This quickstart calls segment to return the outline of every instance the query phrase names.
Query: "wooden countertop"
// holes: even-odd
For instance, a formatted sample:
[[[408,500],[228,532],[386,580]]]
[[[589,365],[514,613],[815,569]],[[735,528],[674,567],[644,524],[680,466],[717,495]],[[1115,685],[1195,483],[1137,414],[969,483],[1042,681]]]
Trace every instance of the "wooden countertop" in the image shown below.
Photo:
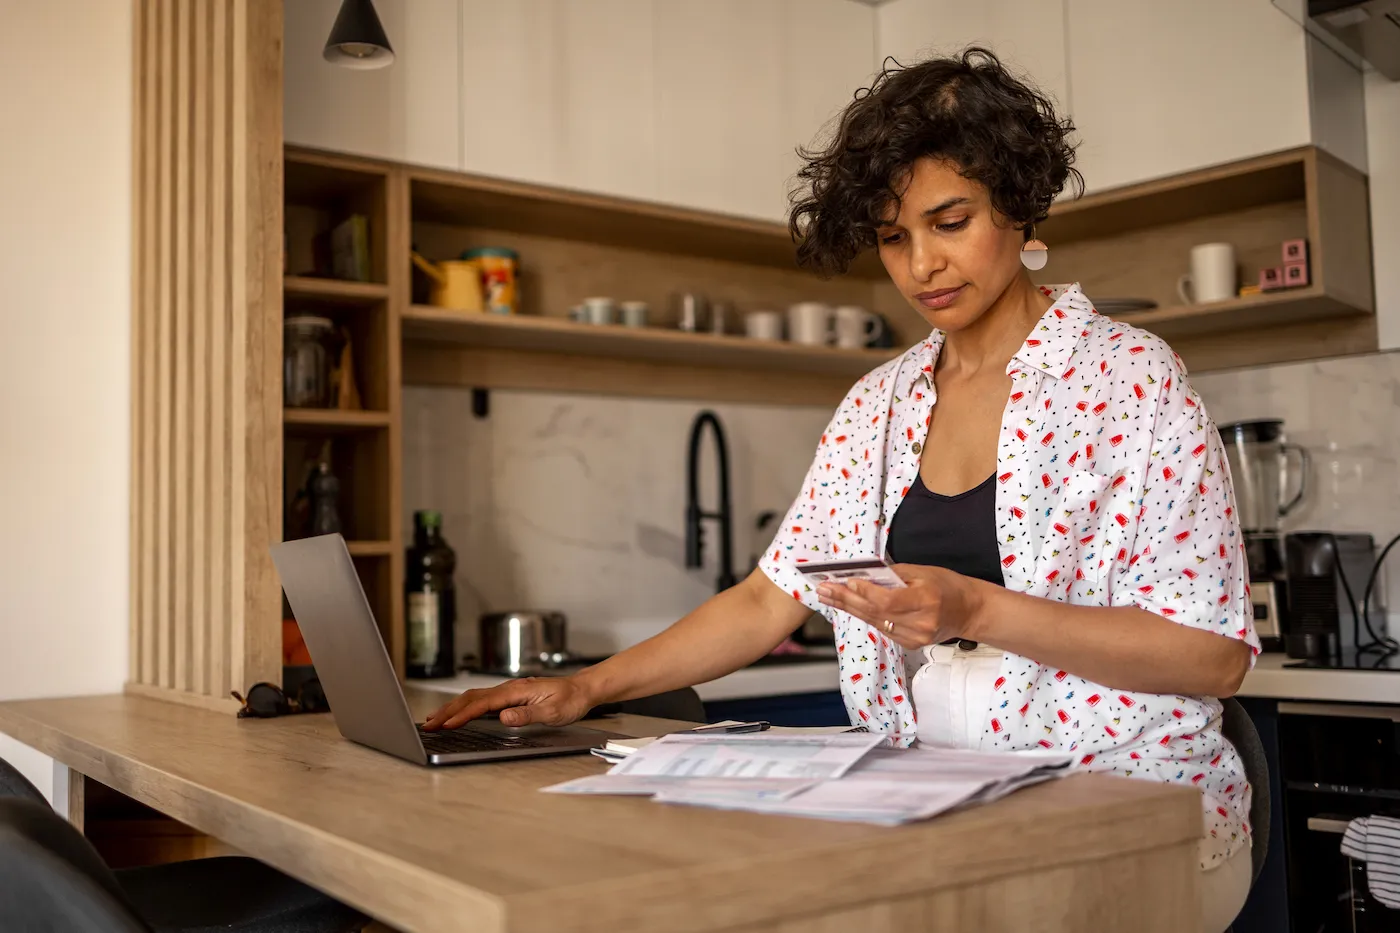
[[[923,823],[893,828],[665,806],[642,799],[540,795],[539,787],[604,769],[600,761],[581,756],[450,768],[421,768],[342,740],[328,715],[253,721],[130,695],[0,702],[0,730],[98,781],[247,852],[406,931],[539,931],[789,929],[788,922],[896,898],[972,885],[1025,872],[1062,872],[1053,890],[1067,918],[1077,897],[1109,897],[1111,887],[1092,896],[1062,873],[1092,861],[1154,865],[1148,877],[1174,876],[1172,892],[1119,891],[1139,904],[1188,905],[1153,929],[1179,929],[1194,923],[1195,840],[1200,833],[1199,801],[1187,788],[1085,774],[1032,788],[997,803]],[[604,724],[614,731],[642,735],[671,731],[678,723],[620,716]],[[441,697],[410,691],[410,703],[420,715]],[[1058,910],[1038,893],[1024,916]]]

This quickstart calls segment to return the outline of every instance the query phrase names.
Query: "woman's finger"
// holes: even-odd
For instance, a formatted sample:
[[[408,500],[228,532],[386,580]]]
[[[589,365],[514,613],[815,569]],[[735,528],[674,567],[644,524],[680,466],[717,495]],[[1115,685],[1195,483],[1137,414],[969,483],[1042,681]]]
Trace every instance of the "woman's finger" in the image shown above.
[[[932,643],[936,638],[936,630],[931,628],[921,617],[895,614],[883,618],[871,620],[862,620],[874,630],[904,647],[913,650]]]
[[[824,604],[865,620],[869,620],[879,609],[857,591],[852,589],[847,585],[837,584],[835,585],[823,585],[819,590],[819,598]]]

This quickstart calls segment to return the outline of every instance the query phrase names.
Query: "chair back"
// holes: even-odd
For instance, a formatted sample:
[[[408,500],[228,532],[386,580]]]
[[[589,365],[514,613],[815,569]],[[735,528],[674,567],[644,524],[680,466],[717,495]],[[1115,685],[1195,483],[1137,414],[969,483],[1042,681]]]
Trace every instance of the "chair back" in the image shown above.
[[[23,799],[0,799],[0,930],[42,930],[48,933],[90,933],[97,930],[113,933],[150,933],[150,929],[127,901],[116,879],[81,834],[46,805]]]
[[[1249,817],[1252,839],[1251,861],[1252,873],[1251,884],[1258,878],[1268,850],[1270,834],[1270,778],[1267,758],[1257,729],[1245,708],[1234,697],[1221,700],[1223,706],[1222,731],[1241,757],[1252,792],[1252,800]]]
[[[14,798],[23,799],[42,804],[47,805],[47,801],[43,794],[16,768],[0,757],[0,798]]]

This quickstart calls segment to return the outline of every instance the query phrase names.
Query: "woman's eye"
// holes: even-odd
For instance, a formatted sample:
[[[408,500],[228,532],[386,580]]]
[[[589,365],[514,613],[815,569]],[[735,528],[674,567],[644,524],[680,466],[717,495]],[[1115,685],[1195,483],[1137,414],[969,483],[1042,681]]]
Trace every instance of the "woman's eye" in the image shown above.
[[[881,244],[888,245],[896,243],[902,239],[903,235],[902,233],[890,233],[892,234],[881,235],[880,240]]]
[[[971,219],[966,217],[955,222],[940,224],[937,225],[937,229],[941,232],[949,233],[958,231],[965,227]]]

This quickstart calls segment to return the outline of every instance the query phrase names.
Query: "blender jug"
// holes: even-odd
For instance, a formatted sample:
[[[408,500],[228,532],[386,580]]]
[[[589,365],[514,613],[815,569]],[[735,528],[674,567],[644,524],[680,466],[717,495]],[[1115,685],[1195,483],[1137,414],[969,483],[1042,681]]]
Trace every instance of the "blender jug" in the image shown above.
[[[1280,520],[1301,502],[1307,490],[1307,478],[1310,471],[1310,459],[1306,449],[1285,441],[1280,418],[1238,422],[1221,426],[1219,430],[1225,446],[1235,492],[1241,528],[1246,535],[1278,534]],[[1296,472],[1296,491],[1290,495],[1288,490],[1295,482],[1289,477]]]

